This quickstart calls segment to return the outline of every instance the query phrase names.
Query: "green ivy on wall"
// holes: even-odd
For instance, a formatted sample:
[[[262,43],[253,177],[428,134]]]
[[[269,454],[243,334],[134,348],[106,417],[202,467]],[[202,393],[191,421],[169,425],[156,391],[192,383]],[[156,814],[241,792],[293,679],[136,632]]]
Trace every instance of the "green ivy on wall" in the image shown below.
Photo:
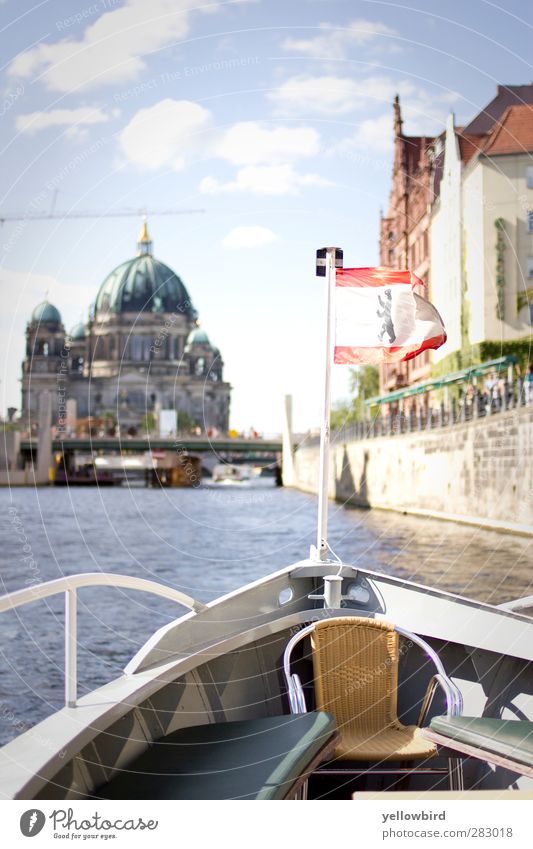
[[[496,293],[497,297],[496,310],[496,315],[499,320],[503,320],[505,315],[505,268],[504,257],[506,245],[505,240],[504,220],[499,218],[494,221],[497,232],[496,245]]]
[[[506,341],[498,340],[487,340],[453,352],[432,366],[431,377],[439,377],[495,359],[511,355],[516,356],[523,373],[527,367],[532,353],[532,343],[530,337],[527,336],[519,339]]]
[[[533,287],[523,292],[520,292],[517,296],[517,313],[520,313],[522,309],[532,303],[533,303]]]

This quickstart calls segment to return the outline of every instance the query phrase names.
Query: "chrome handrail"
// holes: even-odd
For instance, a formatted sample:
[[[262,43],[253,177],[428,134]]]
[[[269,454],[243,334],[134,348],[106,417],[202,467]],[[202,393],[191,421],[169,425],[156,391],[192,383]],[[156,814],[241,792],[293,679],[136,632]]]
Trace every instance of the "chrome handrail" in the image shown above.
[[[77,701],[77,589],[90,586],[103,586],[137,590],[159,596],[178,603],[197,613],[207,609],[207,606],[182,592],[150,580],[112,573],[97,572],[72,575],[35,585],[0,596],[0,613],[64,592],[65,596],[65,707],[76,707]]]

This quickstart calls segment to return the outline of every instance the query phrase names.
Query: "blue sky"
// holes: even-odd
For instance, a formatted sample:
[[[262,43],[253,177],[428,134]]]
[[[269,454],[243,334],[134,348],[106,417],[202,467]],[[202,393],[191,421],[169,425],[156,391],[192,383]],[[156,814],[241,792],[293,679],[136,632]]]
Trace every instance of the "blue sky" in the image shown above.
[[[344,248],[346,266],[376,265],[380,207],[387,207],[391,171],[392,99],[399,92],[408,134],[440,133],[450,110],[461,124],[492,99],[497,83],[524,84],[533,80],[530,62],[533,13],[523,2],[384,2],[369,0],[249,0],[202,3],[191,0],[97,0],[90,2],[0,0],[1,88],[1,128],[0,213],[139,209],[205,209],[203,214],[149,218],[155,255],[175,269],[187,286],[203,326],[224,357],[226,378],[233,384],[232,424],[270,432],[280,430],[283,394],[293,393],[297,429],[318,425],[321,393],[323,283],[313,276],[315,248],[334,243]],[[139,221],[134,218],[4,223],[0,235],[2,408],[20,405],[19,382],[25,322],[47,289],[68,329],[86,314],[104,278],[115,266],[134,253]],[[341,397],[347,393],[347,368],[336,366],[333,396]]]

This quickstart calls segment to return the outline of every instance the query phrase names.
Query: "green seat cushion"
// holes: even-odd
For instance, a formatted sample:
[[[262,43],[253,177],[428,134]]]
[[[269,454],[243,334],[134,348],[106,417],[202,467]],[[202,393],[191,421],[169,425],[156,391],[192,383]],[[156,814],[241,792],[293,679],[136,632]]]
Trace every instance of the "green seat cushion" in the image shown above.
[[[507,720],[461,716],[451,718],[442,716],[431,719],[430,729],[437,733],[450,738],[455,741],[479,748],[491,753],[501,755],[522,764],[533,767],[533,722],[517,720]]]
[[[313,712],[302,715],[270,717],[252,720],[202,725],[181,729],[155,742],[123,772],[95,791],[96,796],[113,799],[282,799],[313,759],[332,737],[336,729],[334,718],[323,712]]]

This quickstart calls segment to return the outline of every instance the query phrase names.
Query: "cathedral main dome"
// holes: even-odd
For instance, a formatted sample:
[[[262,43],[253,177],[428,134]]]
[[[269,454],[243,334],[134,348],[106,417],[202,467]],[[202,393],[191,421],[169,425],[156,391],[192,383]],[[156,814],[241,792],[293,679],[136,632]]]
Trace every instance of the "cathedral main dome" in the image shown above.
[[[176,273],[166,265],[152,256],[152,245],[145,223],[139,238],[137,256],[121,264],[110,273],[100,287],[95,304],[95,316],[111,312],[118,313],[146,312],[153,313],[178,313],[194,320],[197,316],[186,288]]]

